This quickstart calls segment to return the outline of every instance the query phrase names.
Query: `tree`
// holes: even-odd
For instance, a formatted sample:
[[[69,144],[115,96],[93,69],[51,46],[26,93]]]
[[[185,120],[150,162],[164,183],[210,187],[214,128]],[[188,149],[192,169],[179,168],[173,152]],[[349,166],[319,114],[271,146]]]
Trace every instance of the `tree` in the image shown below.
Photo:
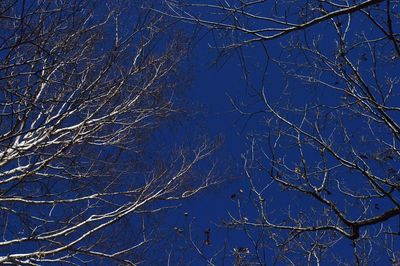
[[[250,202],[246,205],[242,196],[238,214],[227,225],[239,229],[248,236],[252,254],[237,254],[236,263],[256,262],[263,265],[269,262],[291,264],[324,264],[329,263],[366,265],[370,262],[396,265],[400,263],[399,244],[400,191],[399,150],[400,129],[399,102],[400,36],[399,1],[382,0],[352,1],[262,1],[165,1],[166,9],[160,12],[189,23],[201,25],[213,32],[221,56],[237,54],[243,70],[243,76],[253,96],[258,97],[258,105],[241,103],[232,97],[233,106],[250,121],[249,148],[243,155],[243,170],[249,182]]]
[[[145,259],[143,255],[150,241],[158,236],[151,233],[156,229],[146,227],[146,217],[174,205],[177,200],[189,197],[211,184],[211,172],[204,171],[205,167],[194,176],[198,163],[210,155],[215,146],[205,142],[194,147],[179,148],[178,142],[170,145],[153,140],[156,130],[161,129],[178,107],[175,103],[177,92],[183,83],[184,63],[188,48],[183,41],[184,36],[169,29],[169,20],[132,4],[117,5],[115,1],[21,1],[8,0],[0,2],[0,146],[0,228],[3,236],[0,242],[0,264],[36,265],[50,263],[79,264],[94,261],[110,260],[124,264],[134,264]],[[159,145],[156,153],[148,147]]]

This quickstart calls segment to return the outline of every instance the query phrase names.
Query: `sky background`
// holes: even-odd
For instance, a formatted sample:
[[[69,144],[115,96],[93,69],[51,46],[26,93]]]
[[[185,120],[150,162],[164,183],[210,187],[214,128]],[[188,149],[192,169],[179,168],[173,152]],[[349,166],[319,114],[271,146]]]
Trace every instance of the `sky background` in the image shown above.
[[[317,37],[321,51],[335,59],[337,41],[332,28],[324,23],[311,27],[304,32],[298,32],[275,40],[237,49],[222,57],[214,47],[221,44],[218,33],[180,22],[171,24],[171,31],[161,37],[154,49],[155,54],[171,41],[175,27],[187,36],[182,38],[182,42],[191,42],[188,57],[178,75],[183,73],[178,82],[179,89],[173,99],[182,111],[164,120],[161,127],[143,133],[147,142],[143,146],[143,155],[137,155],[138,160],[143,160],[143,169],[151,171],[158,168],[152,164],[160,161],[169,163],[181,148],[192,149],[205,139],[221,144],[210,160],[201,162],[190,180],[197,180],[215,164],[213,176],[219,183],[186,200],[174,202],[176,208],[153,215],[135,213],[120,222],[121,226],[110,227],[105,230],[105,235],[115,236],[112,248],[116,249],[127,241],[142,237],[142,217],[148,223],[146,234],[153,231],[157,241],[155,246],[144,247],[143,254],[137,254],[154,265],[164,265],[169,258],[171,265],[206,265],[208,259],[215,257],[216,265],[233,265],[235,258],[235,249],[248,249],[252,256],[254,252],[252,240],[274,248],[274,244],[265,234],[266,230],[244,228],[230,229],[225,226],[231,217],[245,216],[251,221],[258,221],[258,214],[243,165],[245,156],[249,156],[249,149],[253,136],[258,142],[258,156],[264,167],[252,171],[253,182],[257,188],[267,187],[264,194],[268,208],[276,220],[287,218],[284,212],[290,205],[296,216],[302,210],[314,209],[314,217],[311,212],[304,215],[311,218],[306,222],[314,222],[324,207],[311,205],[316,202],[301,193],[285,190],[269,178],[269,160],[259,154],[262,148],[268,151],[266,136],[288,128],[278,123],[267,124],[272,120],[260,98],[261,87],[265,86],[267,97],[286,115],[298,123],[301,118],[292,106],[302,107],[306,103],[318,103],[327,106],[341,104],[340,94],[311,83],[284,76],[285,72],[272,62],[272,58],[300,63],[289,68],[294,74],[315,75],[329,82],[336,82],[325,72],[312,71],[311,63],[298,51],[290,51],[283,46],[290,42],[305,42],[310,36]],[[376,147],[357,143],[367,126],[350,117],[344,126],[353,134],[358,151],[377,159],[370,164],[384,175],[385,167],[400,168],[399,159],[379,166],[379,161],[384,151],[375,143]],[[292,142],[283,140],[276,152],[285,159],[287,168],[293,170],[299,161],[299,152]],[[362,17],[354,14],[350,32],[355,40],[359,32],[366,31],[370,38],[378,38],[381,34],[364,27]],[[335,179],[348,181],[347,185],[356,189],[360,186],[360,176],[344,168],[333,173]],[[351,241],[345,240],[335,244],[333,250],[353,262]],[[340,206],[355,207],[345,214],[355,219],[362,207],[341,202],[343,194],[325,196],[338,201]],[[305,151],[311,168],[321,162],[317,145]],[[334,112],[326,111],[328,119],[323,121],[324,136],[336,130],[337,124],[330,125],[331,121],[336,122]],[[135,171],[124,176],[128,184],[143,182],[146,173]],[[263,262],[273,263],[277,254],[267,249],[259,248]],[[380,74],[394,77],[398,69],[388,63],[379,68]],[[371,206],[376,206],[372,212],[380,213],[379,208],[392,207],[388,201],[379,201],[380,205],[371,200]],[[378,248],[373,250],[379,265],[391,265],[387,260],[380,260],[379,255],[385,251]],[[96,46],[100,55],[114,45],[111,41]],[[374,81],[368,74],[369,67],[369,61],[361,70],[369,83]],[[121,157],[119,163],[136,161],[129,158],[134,152]],[[123,16],[135,20],[135,13],[126,9]],[[343,142],[339,133],[333,137],[339,148]],[[285,6],[292,16],[296,17],[299,10]],[[393,219],[387,223],[398,229],[400,221]],[[271,2],[259,6],[260,11],[269,10]],[[147,207],[163,207],[164,202],[160,200]],[[120,35],[128,34],[133,29],[121,27]],[[98,10],[98,20],[109,10]],[[383,46],[382,52],[391,51],[390,46]],[[356,53],[351,55],[355,61],[361,55]],[[296,176],[296,172],[288,170],[288,176]],[[110,24],[110,37],[116,28]],[[286,261],[279,261],[276,265],[286,265]],[[299,261],[304,262],[303,255],[299,253]],[[107,148],[106,153],[113,153],[113,148]],[[297,172],[297,180],[303,182]],[[348,146],[343,145],[345,154]],[[29,243],[25,248],[32,249]],[[334,265],[327,262],[322,265]],[[15,248],[22,250],[20,245]]]

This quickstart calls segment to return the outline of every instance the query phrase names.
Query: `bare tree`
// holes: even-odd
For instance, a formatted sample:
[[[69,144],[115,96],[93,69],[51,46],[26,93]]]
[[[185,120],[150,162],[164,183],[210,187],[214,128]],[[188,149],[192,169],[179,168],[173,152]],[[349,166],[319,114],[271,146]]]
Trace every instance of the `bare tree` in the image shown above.
[[[239,56],[246,82],[260,100],[258,106],[242,104],[234,98],[231,102],[239,112],[257,123],[248,135],[249,148],[243,155],[245,176],[249,179],[250,202],[253,208],[245,204],[244,197],[238,199],[238,214],[231,216],[230,226],[241,230],[248,236],[252,254],[236,255],[243,265],[251,262],[262,264],[282,262],[293,265],[326,263],[367,265],[372,261],[379,264],[399,265],[400,205],[400,115],[399,73],[400,65],[400,24],[399,1],[382,0],[352,1],[262,1],[200,1],[166,1],[164,13],[187,22],[202,25],[215,33],[216,47],[224,55],[235,51]]]
[[[178,79],[187,50],[181,36],[168,29],[168,20],[162,16],[152,14],[127,2],[125,7],[116,5],[114,1],[31,1],[8,0],[0,2],[0,165],[0,232],[0,264],[36,265],[48,263],[82,264],[88,262],[110,260],[124,264],[133,264],[146,259],[141,253],[157,235],[152,234],[153,228],[147,228],[145,215],[155,213],[170,206],[174,201],[191,196],[211,184],[211,172],[198,171],[195,178],[193,173],[199,161],[204,159],[214,150],[213,145],[204,143],[192,148],[181,148],[151,141],[152,132],[166,121],[168,116],[177,111],[174,105],[176,90],[182,85]],[[147,150],[149,144],[166,146],[158,148],[159,154]]]

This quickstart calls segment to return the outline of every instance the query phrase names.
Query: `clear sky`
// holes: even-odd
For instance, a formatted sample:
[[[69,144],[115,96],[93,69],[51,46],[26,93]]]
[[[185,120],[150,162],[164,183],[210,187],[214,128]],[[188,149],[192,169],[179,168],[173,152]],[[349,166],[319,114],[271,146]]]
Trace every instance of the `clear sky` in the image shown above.
[[[91,265],[103,262],[145,261],[144,265],[365,265],[396,265],[400,260],[400,149],[400,76],[399,2],[386,0],[326,1],[299,0],[257,1],[230,1],[196,0],[200,5],[178,5],[186,1],[151,1],[158,13],[143,6],[140,1],[9,1],[0,3],[0,66],[0,234],[0,263],[58,263],[63,260]],[[201,152],[218,147],[210,156],[197,162],[194,151],[206,141],[210,145]],[[191,197],[185,198],[202,185],[204,180],[215,183]],[[164,20],[159,12],[171,12]],[[170,8],[159,4],[169,2]]]

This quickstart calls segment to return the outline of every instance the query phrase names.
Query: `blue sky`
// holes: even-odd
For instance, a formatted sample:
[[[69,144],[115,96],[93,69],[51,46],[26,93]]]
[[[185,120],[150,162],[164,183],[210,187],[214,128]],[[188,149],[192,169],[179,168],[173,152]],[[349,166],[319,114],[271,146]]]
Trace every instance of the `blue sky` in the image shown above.
[[[143,185],[158,171],[175,171],[180,165],[171,163],[182,150],[191,150],[206,139],[211,143],[219,143],[218,148],[209,159],[200,163],[180,184],[185,190],[195,187],[212,167],[212,177],[219,183],[184,201],[172,201],[173,208],[156,214],[148,213],[149,208],[167,207],[164,199],[160,199],[100,232],[103,247],[115,250],[127,243],[141,241],[143,231],[157,240],[136,254],[135,260],[145,259],[157,266],[169,259],[172,265],[205,265],[212,260],[217,265],[232,265],[237,259],[237,250],[247,254],[248,260],[264,265],[304,264],[307,254],[314,264],[318,261],[317,256],[331,250],[322,265],[336,265],[340,259],[349,264],[355,264],[354,250],[380,265],[387,265],[395,258],[398,239],[399,221],[394,217],[376,226],[358,228],[343,222],[335,207],[342,209],[345,216],[352,221],[378,215],[399,205],[400,191],[392,183],[400,177],[399,136],[394,129],[399,120],[399,61],[394,48],[395,36],[391,40],[375,27],[379,23],[388,27],[383,5],[375,5],[372,14],[377,19],[374,24],[361,12],[333,19],[273,40],[257,42],[234,49],[220,50],[215,47],[245,40],[253,36],[233,31],[212,31],[182,22],[152,25],[153,29],[168,25],[141,62],[146,65],[150,54],[159,55],[176,37],[180,42],[175,44],[174,56],[189,46],[188,57],[170,78],[162,79],[162,93],[150,94],[148,101],[157,105],[159,98],[173,101],[178,111],[166,119],[161,115],[160,126],[144,131],[138,130],[129,136],[135,145],[136,136],[140,140],[133,150],[126,152],[107,144],[104,148],[90,145],[74,150],[76,162],[65,160],[68,168],[84,169],[95,182],[90,186],[91,179],[83,179],[84,193],[95,193],[96,189],[108,191],[108,175],[122,177],[112,188],[118,190]],[[306,1],[286,2],[273,8],[270,1],[249,9],[257,14],[272,12],[272,16],[286,16],[294,24],[319,14],[322,5],[328,11],[343,7],[335,3]],[[63,215],[74,215],[74,209],[46,202],[47,206],[30,208],[24,203],[16,207],[15,223],[3,222],[5,240],[23,233],[24,213],[44,216],[40,230],[52,228],[46,219],[52,215],[62,224]],[[135,22],[140,9],[126,9],[120,18],[130,18],[125,21],[111,20],[102,33],[104,38],[93,47],[93,58],[107,51],[112,55],[117,42],[113,39],[118,33],[121,38],[128,36],[134,26],[125,22]],[[36,194],[47,197],[46,191],[50,188],[64,196],[74,197],[76,183],[72,172],[71,190],[65,191],[64,183],[53,178],[40,182],[10,184],[5,191],[28,197]],[[314,226],[324,224],[342,226],[346,235],[359,230],[362,240],[352,241],[329,230],[300,234],[298,229],[285,230],[265,229],[267,219],[276,225]],[[33,147],[33,154],[21,155],[22,159],[10,162],[5,170],[42,157],[41,149]],[[2,253],[30,250],[41,244],[27,238]],[[100,200],[85,210],[86,202],[77,204],[77,209],[84,209],[82,218],[107,207]],[[267,27],[269,20],[247,18],[238,20],[250,28]],[[230,10],[227,14],[203,13],[202,18],[230,23]],[[4,46],[0,52],[2,63],[7,61],[7,53],[13,54],[13,48],[6,45],[19,38],[4,38]],[[93,23],[101,18],[110,10],[101,5],[94,7]],[[115,205],[132,204],[125,196],[106,195]],[[14,86],[24,92],[24,82],[40,80],[38,72],[26,81],[21,78],[15,80]],[[21,122],[12,110],[7,115],[4,108],[3,114],[10,127]],[[137,47],[133,46],[116,68],[130,64]],[[137,45],[148,37],[146,29],[129,41]],[[13,88],[11,80],[5,88],[1,104],[8,107],[6,96]],[[134,89],[143,90],[136,82],[147,79],[145,73],[132,80]],[[12,94],[18,108],[24,104],[20,95]],[[100,162],[93,177],[90,162]],[[18,31],[3,30],[1,34],[18,36]],[[97,91],[108,93],[106,80]],[[86,115],[79,114],[67,121],[67,125]],[[39,112],[53,102],[45,98]],[[16,45],[30,59],[29,49]],[[239,219],[236,228],[226,226],[235,219]],[[36,234],[26,222],[26,234]],[[28,121],[36,120],[35,116],[27,110]],[[35,2],[22,2],[27,5],[35,11]],[[36,33],[35,28],[20,26],[24,30]],[[43,175],[62,173],[55,168]],[[116,102],[132,92],[130,87]],[[108,161],[115,162],[115,168],[108,169]],[[36,84],[26,90],[35,94]],[[61,49],[53,58],[63,58]],[[110,81],[116,76],[119,71],[110,73]],[[63,88],[54,85],[55,90],[60,89],[64,98]],[[0,143],[7,148],[12,141]],[[313,10],[304,10],[305,2]],[[394,22],[394,31],[398,30],[399,23]],[[96,179],[104,171],[105,179]],[[37,41],[34,35],[27,43]],[[40,70],[43,64],[32,64]],[[339,35],[345,41],[341,47]],[[176,92],[166,89],[176,86]],[[13,79],[0,77],[0,81]],[[21,5],[14,9],[18,14]],[[4,125],[5,132],[12,130]],[[64,240],[75,237],[73,233]],[[17,133],[26,137],[30,134]],[[158,117],[151,121],[158,123]]]

